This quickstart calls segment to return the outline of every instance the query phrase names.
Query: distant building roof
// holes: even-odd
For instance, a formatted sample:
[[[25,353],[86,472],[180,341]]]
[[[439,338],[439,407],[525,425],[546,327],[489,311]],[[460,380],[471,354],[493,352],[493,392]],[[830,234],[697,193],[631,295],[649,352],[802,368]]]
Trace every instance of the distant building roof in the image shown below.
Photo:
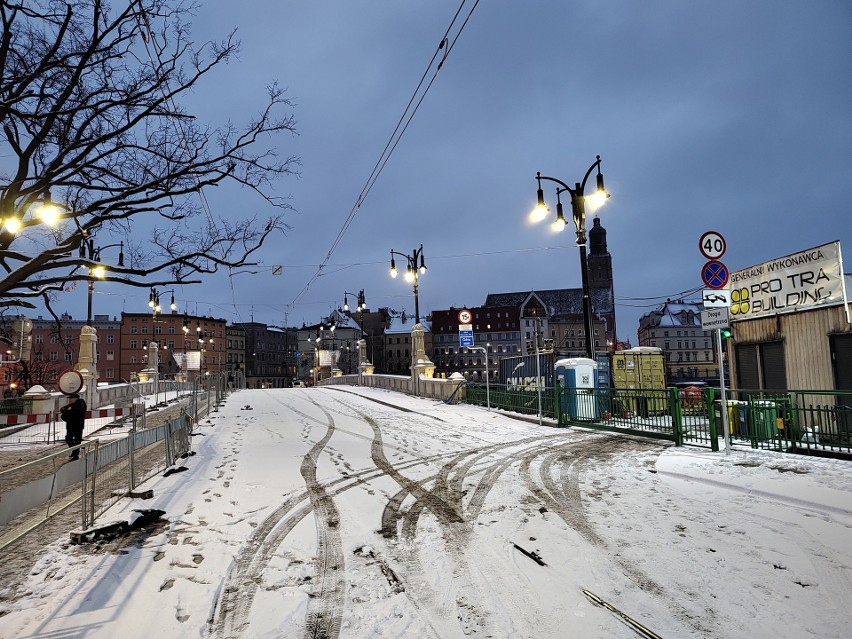
[[[574,288],[570,289],[560,289],[524,291],[520,292],[488,294],[484,306],[488,307],[499,306],[521,306],[531,293],[536,295],[545,304],[549,316],[570,315],[581,316],[583,312],[583,297],[581,288]],[[608,288],[591,288],[590,293],[593,310],[598,313],[607,313],[612,312],[612,290]]]
[[[385,329],[385,334],[393,334],[410,333],[412,328],[416,323],[414,317],[405,313],[405,311],[398,313],[395,311],[391,311],[390,321]],[[431,331],[431,327],[427,321],[421,319],[421,323],[427,332]]]
[[[640,320],[640,325],[649,323],[655,326],[670,327],[681,327],[685,326],[692,327],[700,326],[701,322],[700,313],[703,307],[702,302],[686,300],[666,301],[649,313],[643,316]]]

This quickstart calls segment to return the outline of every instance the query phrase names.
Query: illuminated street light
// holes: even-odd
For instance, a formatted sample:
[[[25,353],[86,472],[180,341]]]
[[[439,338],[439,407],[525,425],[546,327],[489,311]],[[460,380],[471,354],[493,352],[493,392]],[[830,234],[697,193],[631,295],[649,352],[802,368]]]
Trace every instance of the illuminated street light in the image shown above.
[[[540,181],[545,180],[555,182],[561,187],[557,189],[557,217],[553,225],[553,230],[560,231],[565,227],[566,223],[561,204],[560,195],[566,191],[571,195],[572,215],[576,230],[576,243],[580,251],[580,258],[583,298],[583,307],[586,357],[594,360],[594,350],[591,301],[588,276],[586,242],[586,203],[592,211],[603,204],[610,197],[604,187],[600,156],[596,156],[596,161],[589,167],[581,182],[576,182],[573,188],[557,178],[542,176],[540,172],[535,175],[538,183],[537,196],[537,205],[529,216],[535,221],[542,221],[549,211],[545,203]],[[597,169],[595,193],[588,196],[583,195],[587,181],[594,169]]]
[[[405,279],[413,284],[415,302],[415,309],[416,323],[420,324],[419,303],[419,275],[426,272],[426,267],[423,252],[423,247],[422,243],[418,249],[414,249],[411,255],[406,254],[391,250],[391,267],[390,271],[391,277],[396,277],[397,272],[393,255],[401,256],[405,258],[407,262]]]

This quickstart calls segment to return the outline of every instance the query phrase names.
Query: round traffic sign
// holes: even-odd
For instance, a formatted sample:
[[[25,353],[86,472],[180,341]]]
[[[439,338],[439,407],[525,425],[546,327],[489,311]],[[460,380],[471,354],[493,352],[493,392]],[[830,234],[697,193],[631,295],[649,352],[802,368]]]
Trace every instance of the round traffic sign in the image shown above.
[[[701,274],[702,279],[706,286],[713,289],[719,289],[723,288],[727,285],[729,278],[729,272],[726,266],[721,262],[714,260],[710,260],[702,267]]]
[[[716,260],[723,256],[726,250],[726,243],[723,237],[720,233],[713,231],[703,233],[699,241],[699,248],[703,256],[710,260]]]
[[[472,315],[469,310],[463,309],[458,314],[458,319],[460,324],[470,324],[472,319]]]
[[[67,395],[80,392],[83,387],[83,377],[77,370],[68,370],[60,375],[57,381],[58,388],[62,393]]]

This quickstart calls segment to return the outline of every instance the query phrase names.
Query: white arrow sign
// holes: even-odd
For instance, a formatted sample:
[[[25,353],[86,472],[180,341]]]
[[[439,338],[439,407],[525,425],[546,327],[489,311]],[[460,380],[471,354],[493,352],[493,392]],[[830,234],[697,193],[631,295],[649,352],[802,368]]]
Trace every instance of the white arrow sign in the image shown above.
[[[703,306],[706,308],[729,308],[731,305],[731,293],[730,289],[703,289]]]

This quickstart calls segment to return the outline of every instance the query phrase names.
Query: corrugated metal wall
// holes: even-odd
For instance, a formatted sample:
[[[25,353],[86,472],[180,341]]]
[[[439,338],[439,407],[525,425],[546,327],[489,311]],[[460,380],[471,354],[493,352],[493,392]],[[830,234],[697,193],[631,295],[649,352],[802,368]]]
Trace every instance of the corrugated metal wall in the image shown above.
[[[834,384],[829,335],[835,333],[852,333],[843,305],[828,308],[780,315],[774,317],[736,322],[733,328],[733,339],[727,344],[729,364],[731,368],[731,384],[735,387],[739,386],[735,359],[732,351],[734,344],[760,343],[783,340],[787,383],[789,389],[803,390],[808,389],[821,390],[834,389]]]

